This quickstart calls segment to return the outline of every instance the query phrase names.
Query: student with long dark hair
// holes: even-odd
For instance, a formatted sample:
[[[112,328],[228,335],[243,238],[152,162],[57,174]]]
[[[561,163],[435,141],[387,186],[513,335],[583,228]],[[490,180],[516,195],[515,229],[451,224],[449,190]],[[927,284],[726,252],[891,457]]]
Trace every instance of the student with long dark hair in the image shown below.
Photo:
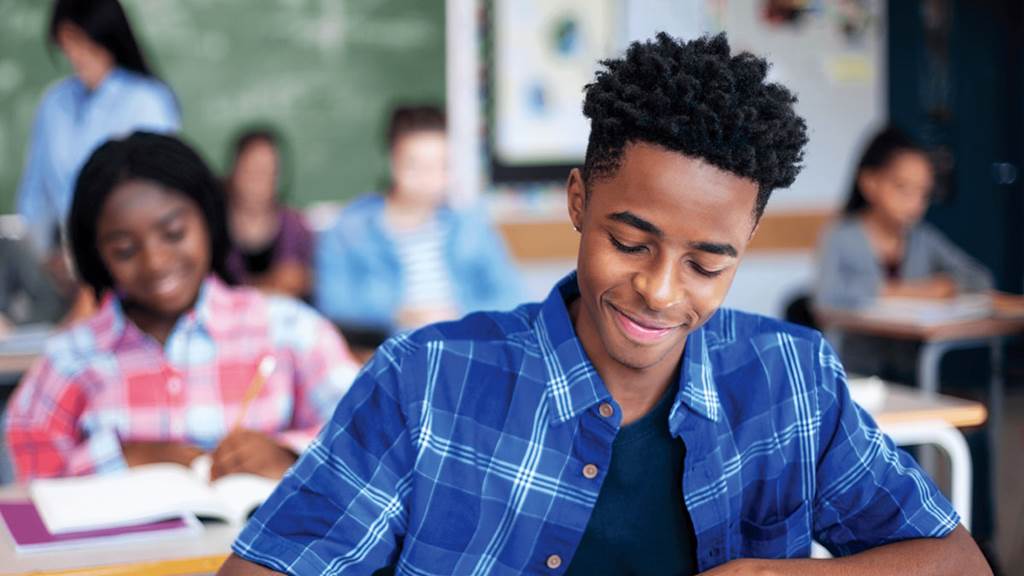
[[[42,256],[52,249],[54,231],[63,225],[69,211],[76,174],[91,152],[107,139],[140,130],[165,133],[178,130],[180,123],[178,104],[169,87],[154,75],[142,53],[124,12],[117,0],[56,0],[48,27],[48,39],[69,61],[74,73],[50,87],[43,96],[35,117],[25,167],[17,193],[17,211],[25,220],[34,245]]]
[[[25,376],[10,403],[7,421],[7,439],[20,479],[102,472],[161,460],[186,464],[204,452],[211,452],[214,476],[241,471],[279,478],[313,437],[348,387],[356,371],[351,355],[334,327],[301,302],[232,286],[225,262],[229,251],[223,195],[215,178],[195,151],[174,137],[137,132],[125,139],[107,142],[92,155],[79,176],[68,223],[72,249],[79,274],[102,300],[98,313],[52,337],[40,361]],[[265,379],[255,399],[245,400],[255,378]]]
[[[226,181],[229,227],[234,248],[229,257],[228,266],[241,283],[254,286],[264,291],[304,298],[310,295],[313,252],[313,237],[301,213],[284,205],[282,195],[286,187],[287,148],[277,131],[269,127],[254,127],[245,130],[235,138],[232,152],[231,165]]]
[[[929,203],[933,186],[934,170],[924,150],[904,133],[894,128],[886,128],[875,135],[866,148],[858,164],[842,217],[823,237],[819,258],[819,279],[815,293],[816,306],[847,309],[865,306],[881,296],[939,298],[952,296],[959,292],[975,292],[992,288],[992,276],[983,266],[952,243],[935,227],[922,220]]]

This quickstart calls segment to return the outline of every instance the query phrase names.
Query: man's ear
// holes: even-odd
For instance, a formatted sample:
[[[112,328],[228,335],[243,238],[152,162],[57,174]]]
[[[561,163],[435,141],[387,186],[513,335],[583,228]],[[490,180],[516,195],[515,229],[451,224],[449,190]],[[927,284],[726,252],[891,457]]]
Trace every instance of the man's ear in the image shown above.
[[[763,218],[763,214],[758,217],[754,224],[752,229],[748,237],[748,243],[753,239],[757,232],[759,228],[761,222]]]
[[[566,184],[567,194],[567,203],[568,213],[571,223],[578,232],[582,229],[583,221],[583,216],[586,206],[586,187],[583,181],[582,174],[578,168],[574,168],[570,173]]]

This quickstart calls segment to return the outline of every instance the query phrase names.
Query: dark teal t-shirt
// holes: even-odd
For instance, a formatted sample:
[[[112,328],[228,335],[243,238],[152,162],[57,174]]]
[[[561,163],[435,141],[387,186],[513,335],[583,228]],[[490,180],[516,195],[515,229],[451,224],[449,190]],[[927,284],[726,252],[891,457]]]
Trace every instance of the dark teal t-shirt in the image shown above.
[[[682,495],[682,477],[685,448],[682,440],[671,435],[668,425],[668,417],[677,388],[672,386],[655,408],[641,419],[621,429],[614,441],[609,469],[585,532],[567,571],[566,575],[637,575],[690,575],[696,572],[695,554],[696,546],[694,529]]]

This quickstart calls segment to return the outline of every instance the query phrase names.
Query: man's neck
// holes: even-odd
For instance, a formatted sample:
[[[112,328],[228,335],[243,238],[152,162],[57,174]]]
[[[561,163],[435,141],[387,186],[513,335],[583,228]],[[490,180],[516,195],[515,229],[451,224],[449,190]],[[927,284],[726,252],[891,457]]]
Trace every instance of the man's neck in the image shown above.
[[[598,353],[604,346],[595,328],[589,326],[581,330],[581,323],[586,324],[590,322],[588,315],[583,312],[581,300],[578,298],[569,304],[569,312],[581,344],[609,392],[622,410],[622,420],[621,425],[625,426],[641,418],[654,408],[670,386],[678,379],[680,367],[682,363],[682,349],[674,356],[675,362],[666,360],[648,368],[635,368],[622,363],[604,353]]]

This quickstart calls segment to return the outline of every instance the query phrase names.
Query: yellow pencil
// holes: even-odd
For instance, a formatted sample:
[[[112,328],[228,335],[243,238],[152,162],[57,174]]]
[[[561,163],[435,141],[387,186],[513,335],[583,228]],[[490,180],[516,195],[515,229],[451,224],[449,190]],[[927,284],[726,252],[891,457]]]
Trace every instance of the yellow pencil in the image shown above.
[[[242,401],[242,405],[231,430],[236,430],[240,428],[251,403],[259,394],[265,382],[276,367],[276,358],[270,354],[262,358],[255,374],[247,389]]]

